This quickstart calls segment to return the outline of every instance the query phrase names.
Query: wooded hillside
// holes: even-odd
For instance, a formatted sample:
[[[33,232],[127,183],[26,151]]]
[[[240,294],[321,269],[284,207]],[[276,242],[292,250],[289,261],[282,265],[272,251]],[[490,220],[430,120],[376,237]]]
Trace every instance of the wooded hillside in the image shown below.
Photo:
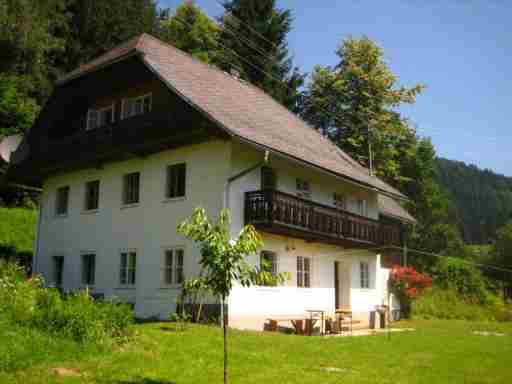
[[[438,175],[438,182],[450,197],[455,207],[456,221],[460,228],[466,242],[483,244],[494,239],[496,235],[496,231],[512,218],[512,178],[501,175],[487,169],[483,170],[474,165],[468,165],[463,162],[439,158],[437,162],[439,170]]]

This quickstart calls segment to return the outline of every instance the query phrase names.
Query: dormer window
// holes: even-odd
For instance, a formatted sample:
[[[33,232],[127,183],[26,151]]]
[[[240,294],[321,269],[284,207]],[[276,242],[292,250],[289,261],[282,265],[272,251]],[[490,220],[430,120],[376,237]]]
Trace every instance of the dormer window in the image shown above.
[[[114,104],[103,108],[89,109],[87,115],[87,125],[86,129],[90,130],[98,128],[114,122]]]
[[[151,112],[152,106],[152,94],[148,94],[138,97],[123,99],[122,104],[122,119],[123,119],[143,114]]]

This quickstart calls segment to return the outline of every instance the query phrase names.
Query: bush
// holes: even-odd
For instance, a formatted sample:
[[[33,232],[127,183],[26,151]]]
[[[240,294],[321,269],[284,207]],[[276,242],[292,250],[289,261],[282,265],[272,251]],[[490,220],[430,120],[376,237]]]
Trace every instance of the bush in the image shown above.
[[[63,297],[57,289],[43,288],[39,278],[26,279],[24,269],[14,264],[0,262],[0,315],[13,323],[22,324],[45,331],[52,334],[57,334],[81,342],[89,342],[104,343],[114,338],[126,336],[130,325],[133,323],[133,312],[128,305],[105,301],[100,303],[93,300],[86,290],[64,296]]]
[[[433,275],[436,286],[449,290],[454,290],[467,301],[484,304],[486,303],[490,293],[488,291],[486,281],[482,274],[471,264],[459,259],[453,258],[442,258],[433,269]]]
[[[392,269],[389,281],[391,289],[397,296],[400,302],[403,313],[405,317],[409,317],[413,300],[420,296],[426,289],[432,286],[432,280],[430,276],[418,272],[412,267],[404,267],[396,266]]]

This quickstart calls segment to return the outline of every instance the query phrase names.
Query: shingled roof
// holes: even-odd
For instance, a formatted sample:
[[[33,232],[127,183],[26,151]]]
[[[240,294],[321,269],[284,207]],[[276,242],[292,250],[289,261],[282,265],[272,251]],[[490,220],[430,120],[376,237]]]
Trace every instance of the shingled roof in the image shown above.
[[[390,217],[411,223],[416,223],[417,221],[402,205],[392,198],[384,195],[379,195],[378,202],[379,212],[381,215]]]
[[[61,78],[59,84],[65,83],[131,55],[138,54],[146,65],[172,90],[234,137],[246,142],[277,153],[352,181],[375,189],[383,193],[401,199],[407,198],[397,190],[376,177],[370,176],[368,170],[354,160],[297,116],[289,111],[260,89],[200,61],[170,45],[163,42],[147,34],[143,34],[120,45],[103,55]]]

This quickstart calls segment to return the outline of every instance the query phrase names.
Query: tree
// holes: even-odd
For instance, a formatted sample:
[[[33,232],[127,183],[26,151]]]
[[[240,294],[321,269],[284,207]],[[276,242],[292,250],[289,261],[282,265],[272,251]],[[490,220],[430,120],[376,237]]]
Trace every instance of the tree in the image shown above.
[[[512,267],[512,221],[510,221],[497,231],[497,235],[495,243],[492,248],[492,254],[496,264],[502,265],[508,267]]]
[[[248,287],[255,283],[258,275],[258,268],[249,265],[246,260],[246,256],[256,253],[262,245],[262,239],[253,226],[248,225],[243,228],[236,238],[231,238],[230,231],[230,219],[228,210],[222,210],[218,219],[214,223],[208,218],[204,209],[196,208],[190,218],[178,225],[178,232],[199,243],[201,258],[199,263],[203,270],[203,278],[209,290],[216,296],[221,298],[221,305],[223,306],[232,289],[235,282],[240,283],[243,287]],[[223,323],[224,351],[224,383],[228,383],[228,360],[227,337],[227,316],[224,316]],[[281,281],[285,278],[278,274],[275,279]]]
[[[0,137],[25,132],[31,127],[39,111],[39,107],[34,99],[29,96],[26,84],[25,78],[19,76],[0,74]]]
[[[382,49],[374,42],[366,37],[360,39],[348,38],[343,41],[337,51],[339,62],[335,67],[318,66],[314,69],[311,82],[307,85],[301,105],[301,116],[332,140],[342,149],[361,163],[369,166],[369,141],[374,153],[374,167],[376,175],[395,183],[399,181],[399,161],[401,142],[414,145],[415,133],[406,120],[395,110],[401,105],[414,103],[417,95],[423,90],[422,84],[409,88],[397,85],[398,79],[385,63]]]
[[[163,40],[207,63],[211,63],[215,54],[218,49],[218,40],[220,31],[220,27],[201,10],[194,2],[189,0],[182,3],[171,16],[164,17],[160,24],[158,36]]]
[[[279,102],[292,110],[296,110],[300,94],[299,88],[303,85],[305,76],[299,72],[298,68],[294,67],[287,46],[287,36],[291,29],[292,17],[290,10],[281,10],[277,9],[275,0],[232,0],[224,2],[225,12],[220,21],[223,27],[220,36],[220,50],[218,58],[218,66],[227,71],[235,70],[239,72],[240,77],[262,89]]]
[[[68,71],[73,70],[78,66],[106,52],[115,46],[143,32],[154,33],[158,30],[158,11],[154,0],[110,0],[106,1],[86,0],[67,0],[68,9],[72,16],[69,33],[66,37],[66,54],[63,59],[62,65]]]

